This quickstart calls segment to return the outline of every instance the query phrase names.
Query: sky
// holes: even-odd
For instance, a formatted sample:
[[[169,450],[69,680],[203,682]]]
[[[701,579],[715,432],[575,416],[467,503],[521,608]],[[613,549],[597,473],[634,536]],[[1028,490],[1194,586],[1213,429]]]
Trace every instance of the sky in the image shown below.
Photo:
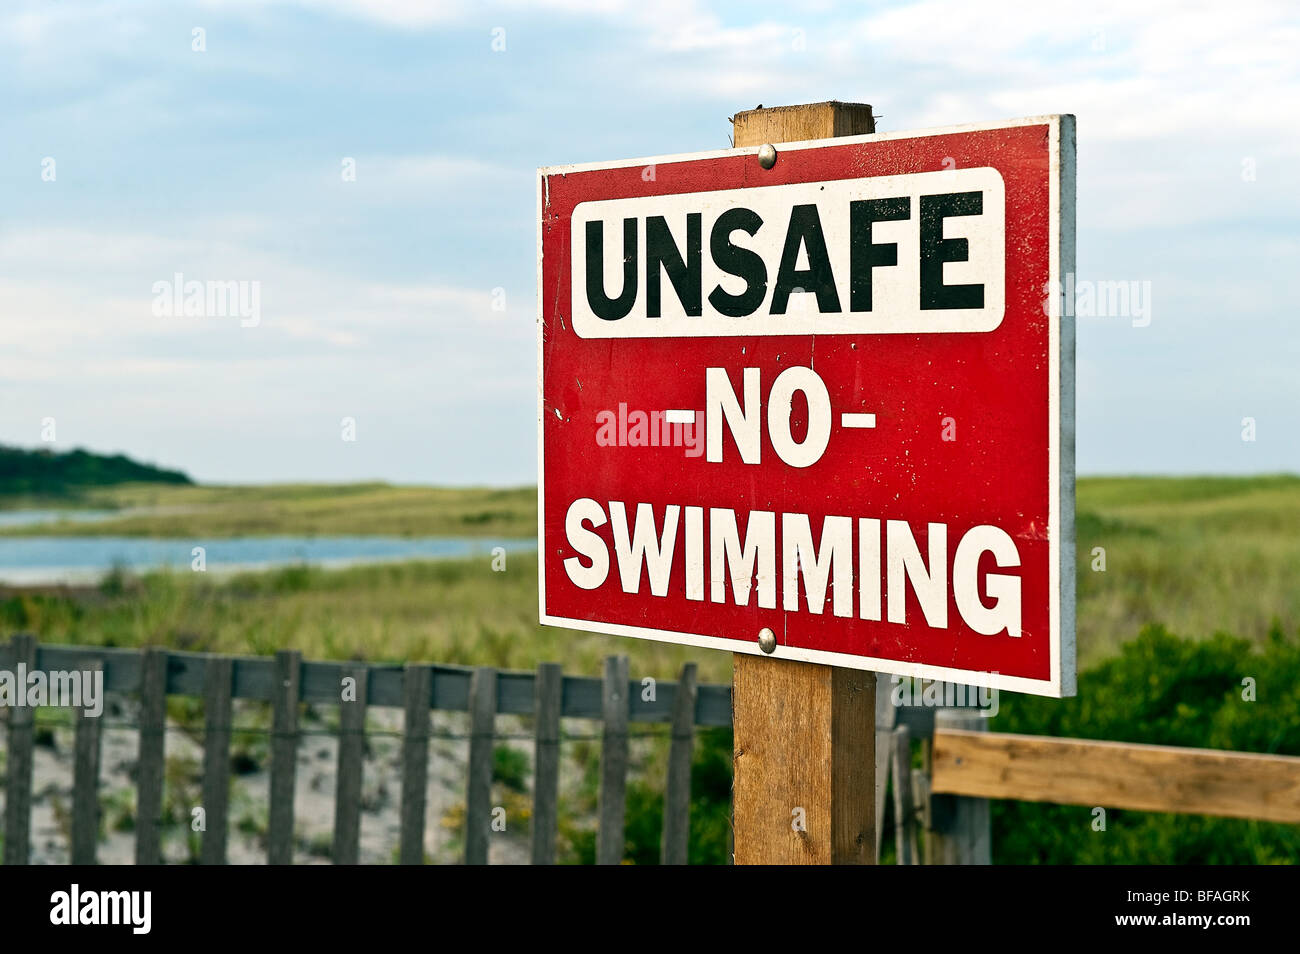
[[[496,3],[396,0],[57,0],[5,0],[0,22],[0,443],[126,453],[212,482],[349,481],[511,485],[536,481],[536,167],[726,148],[734,111],[832,99],[872,103],[882,132],[1065,112],[1078,116],[1078,282],[1137,282],[1128,314],[1077,317],[1077,466],[1080,474],[1300,472],[1300,342],[1295,311],[1300,239],[1300,14],[1293,2],[1123,2],[707,3],[702,0],[542,0]],[[176,274],[188,281],[243,283],[248,308],[218,317],[165,313]]]

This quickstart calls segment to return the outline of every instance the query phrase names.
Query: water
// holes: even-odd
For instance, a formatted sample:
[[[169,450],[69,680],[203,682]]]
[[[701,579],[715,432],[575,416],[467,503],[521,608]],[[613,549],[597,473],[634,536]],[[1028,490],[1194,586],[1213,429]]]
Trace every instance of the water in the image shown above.
[[[357,536],[301,537],[290,536],[202,540],[188,540],[106,537],[35,536],[31,537],[0,537],[0,584],[19,585],[96,582],[116,566],[137,572],[166,567],[189,570],[194,558],[193,547],[203,546],[207,572],[216,573],[263,569],[303,563],[329,567],[404,560],[489,556],[498,545],[510,552],[536,549],[536,540],[468,538],[408,538]]]

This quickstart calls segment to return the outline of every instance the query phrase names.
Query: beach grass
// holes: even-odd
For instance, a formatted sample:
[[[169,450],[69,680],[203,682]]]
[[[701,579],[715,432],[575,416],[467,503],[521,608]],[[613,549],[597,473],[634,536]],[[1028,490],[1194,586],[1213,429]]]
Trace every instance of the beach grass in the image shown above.
[[[412,537],[533,537],[536,533],[536,489],[532,487],[502,488],[473,487],[465,488],[398,486],[381,483],[337,485],[292,484],[259,486],[179,486],[156,484],[130,484],[82,490],[74,496],[44,500],[27,496],[6,501],[6,509],[35,508],[120,511],[122,515],[91,523],[66,520],[37,527],[0,528],[5,535],[130,536],[179,539],[287,535],[370,535]]]

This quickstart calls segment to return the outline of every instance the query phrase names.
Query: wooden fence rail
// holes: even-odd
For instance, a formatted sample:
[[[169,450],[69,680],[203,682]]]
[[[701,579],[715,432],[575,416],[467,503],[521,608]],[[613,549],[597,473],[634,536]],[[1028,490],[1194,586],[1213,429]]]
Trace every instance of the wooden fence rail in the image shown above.
[[[1098,741],[943,729],[934,735],[932,763],[932,792],[979,798],[1002,798],[1161,812],[1201,814],[1300,824],[1300,757]]]

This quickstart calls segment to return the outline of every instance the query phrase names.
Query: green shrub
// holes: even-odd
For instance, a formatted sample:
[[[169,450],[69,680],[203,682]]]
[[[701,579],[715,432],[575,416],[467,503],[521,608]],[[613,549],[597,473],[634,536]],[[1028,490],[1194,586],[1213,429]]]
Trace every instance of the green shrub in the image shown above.
[[[526,792],[528,788],[528,778],[531,771],[531,759],[527,752],[510,746],[498,744],[493,748],[493,781],[514,792]]]

